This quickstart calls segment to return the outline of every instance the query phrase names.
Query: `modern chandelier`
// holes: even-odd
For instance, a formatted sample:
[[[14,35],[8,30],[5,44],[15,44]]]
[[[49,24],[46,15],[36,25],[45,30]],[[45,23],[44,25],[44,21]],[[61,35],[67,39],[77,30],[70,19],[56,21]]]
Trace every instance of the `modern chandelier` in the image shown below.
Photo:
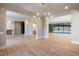
[[[40,4],[42,5],[42,10],[40,11],[43,11],[43,12],[44,13],[40,13],[38,12],[32,17],[34,18],[38,18],[39,20],[41,16],[42,16],[46,18],[52,18],[53,17],[51,13],[47,12],[44,12],[43,8],[44,10],[45,3]]]

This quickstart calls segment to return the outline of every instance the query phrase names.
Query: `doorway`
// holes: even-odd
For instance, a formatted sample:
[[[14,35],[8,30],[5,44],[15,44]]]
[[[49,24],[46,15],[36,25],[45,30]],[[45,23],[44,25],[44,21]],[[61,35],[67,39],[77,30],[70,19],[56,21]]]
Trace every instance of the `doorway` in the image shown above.
[[[23,20],[21,23],[21,34],[24,34],[25,32],[25,22]]]
[[[18,34],[20,35],[23,34],[24,36],[25,32],[25,22],[23,21],[15,21],[15,30],[14,28],[15,34],[19,35]]]

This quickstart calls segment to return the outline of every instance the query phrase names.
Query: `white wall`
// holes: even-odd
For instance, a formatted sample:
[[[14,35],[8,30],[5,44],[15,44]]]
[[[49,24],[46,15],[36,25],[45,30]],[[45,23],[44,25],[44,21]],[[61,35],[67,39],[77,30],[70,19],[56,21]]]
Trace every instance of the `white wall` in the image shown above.
[[[32,36],[32,23],[29,21],[25,20],[25,35],[30,36]]]
[[[72,14],[72,29],[71,27],[72,33],[72,43],[74,43],[79,44],[79,12],[77,11],[73,11],[75,12],[72,12],[71,16]]]
[[[63,15],[65,16],[60,16],[51,18],[49,19],[49,23],[64,23],[71,22],[71,15]]]

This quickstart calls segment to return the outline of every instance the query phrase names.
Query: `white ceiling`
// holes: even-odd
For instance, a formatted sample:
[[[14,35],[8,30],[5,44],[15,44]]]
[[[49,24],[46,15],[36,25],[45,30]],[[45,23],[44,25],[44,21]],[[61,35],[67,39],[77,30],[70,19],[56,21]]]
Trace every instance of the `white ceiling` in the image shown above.
[[[29,19],[28,20],[32,17],[30,17],[28,16],[23,14],[11,11],[6,11],[6,17],[14,19],[23,20]]]
[[[7,3],[5,4],[0,4],[1,7],[5,7],[7,10],[11,10],[17,12],[30,16],[32,16],[38,12],[42,13],[45,12],[49,12],[54,15],[57,16],[64,14],[69,13],[70,10],[78,10],[79,8],[79,4],[77,3],[45,3],[44,6],[40,3]],[[65,10],[64,7],[67,6],[70,8],[67,10]]]
[[[79,4],[77,3],[45,3],[44,6],[40,3],[3,3],[5,4],[0,4],[0,7],[3,7],[7,9],[8,10],[10,10],[6,12],[8,13],[6,13],[8,17],[11,17],[21,19],[23,18],[24,19],[32,17],[34,14],[35,16],[37,12],[41,13],[48,12],[55,16],[57,16],[66,15],[70,13],[70,11],[75,10],[79,10]],[[67,10],[65,10],[64,7],[67,6],[70,8]],[[13,11],[13,12],[12,13],[12,11]]]
[[[52,18],[48,19],[51,21],[48,22],[52,24],[55,23],[71,23],[71,15],[63,15],[65,16],[54,17],[56,18]]]

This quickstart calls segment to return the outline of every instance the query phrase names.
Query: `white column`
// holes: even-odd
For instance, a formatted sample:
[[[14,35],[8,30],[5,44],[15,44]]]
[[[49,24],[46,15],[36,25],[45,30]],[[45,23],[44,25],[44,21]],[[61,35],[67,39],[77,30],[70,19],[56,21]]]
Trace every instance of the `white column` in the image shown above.
[[[47,19],[43,18],[39,19],[36,19],[36,23],[37,27],[36,32],[36,39],[40,39],[43,38],[48,39],[48,23]]]
[[[15,27],[14,26],[15,24],[13,20],[12,23],[12,35],[16,35],[14,33],[14,29]]]
[[[25,20],[25,35],[30,36],[32,36],[32,23],[29,21]]]
[[[6,36],[5,38],[6,30],[6,22],[5,18],[6,12],[4,8],[0,8],[0,49],[2,49],[6,47]]]
[[[71,26],[72,36],[72,41],[70,42],[77,44],[79,44],[79,12],[75,11],[72,13],[71,19],[72,17],[72,21],[71,25],[72,27]]]

